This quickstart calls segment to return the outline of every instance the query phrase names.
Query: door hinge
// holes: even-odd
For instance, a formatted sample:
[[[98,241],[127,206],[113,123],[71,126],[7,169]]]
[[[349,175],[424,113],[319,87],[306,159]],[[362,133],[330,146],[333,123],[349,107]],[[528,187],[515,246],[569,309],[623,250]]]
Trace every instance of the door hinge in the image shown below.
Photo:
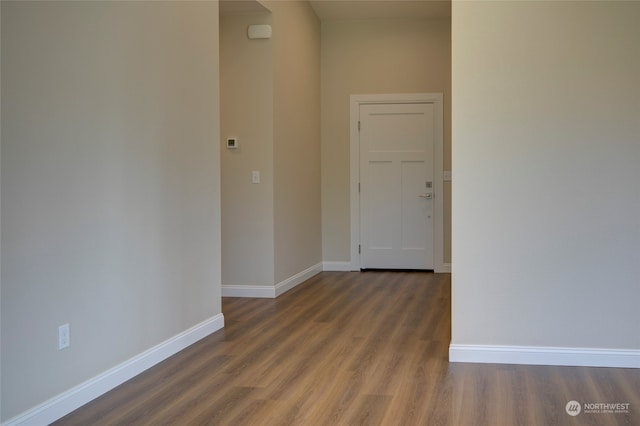
[[[359,243],[358,248],[358,253],[361,254],[361,246]]]
[[[361,185],[359,181],[358,186],[358,192],[361,192]]]
[[[358,131],[360,131],[361,127],[361,123],[362,122],[358,121]]]

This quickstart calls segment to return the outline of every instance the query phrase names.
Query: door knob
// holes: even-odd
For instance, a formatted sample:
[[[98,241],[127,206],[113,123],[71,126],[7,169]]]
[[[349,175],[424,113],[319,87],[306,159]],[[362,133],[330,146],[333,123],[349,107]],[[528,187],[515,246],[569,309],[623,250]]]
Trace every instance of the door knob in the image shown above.
[[[431,193],[427,194],[425,194],[419,195],[419,197],[427,199],[431,199],[433,198],[433,194]]]

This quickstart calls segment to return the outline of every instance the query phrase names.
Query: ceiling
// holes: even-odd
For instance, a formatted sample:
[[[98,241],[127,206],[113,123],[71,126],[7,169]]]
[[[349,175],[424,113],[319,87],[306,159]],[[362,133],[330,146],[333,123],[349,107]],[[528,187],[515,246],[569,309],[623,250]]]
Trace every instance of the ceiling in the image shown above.
[[[451,17],[451,0],[308,0],[320,20],[374,19],[389,18],[424,18]],[[220,14],[246,14],[263,13],[269,11],[257,0],[220,0]]]
[[[310,3],[317,15],[322,20],[370,19],[393,18],[424,18],[447,17],[451,16],[451,0],[309,0]]]

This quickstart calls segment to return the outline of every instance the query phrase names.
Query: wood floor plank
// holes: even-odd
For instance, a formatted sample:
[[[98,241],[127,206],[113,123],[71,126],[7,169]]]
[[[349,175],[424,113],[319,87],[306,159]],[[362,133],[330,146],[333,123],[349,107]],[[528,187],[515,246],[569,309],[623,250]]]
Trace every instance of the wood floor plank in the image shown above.
[[[276,299],[222,298],[226,328],[209,336],[58,421],[56,425],[275,425],[427,425],[432,426],[535,425],[640,425],[640,370],[628,369],[448,363],[448,348],[451,337],[450,275],[425,272],[368,271],[364,272],[323,272]],[[565,413],[565,404],[572,399],[583,402],[631,404],[628,414],[585,414],[574,418]]]

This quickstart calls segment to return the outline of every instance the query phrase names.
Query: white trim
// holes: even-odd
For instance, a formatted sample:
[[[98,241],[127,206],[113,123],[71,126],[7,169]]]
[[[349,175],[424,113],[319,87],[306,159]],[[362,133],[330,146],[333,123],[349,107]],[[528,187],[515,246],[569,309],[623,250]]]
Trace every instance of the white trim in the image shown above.
[[[323,262],[323,271],[350,271],[352,270],[351,266],[351,262],[347,261],[327,261]]]
[[[434,172],[434,192],[435,196],[434,223],[434,272],[447,272],[444,260],[444,201],[443,160],[444,143],[443,93],[422,93],[420,94],[391,94],[369,95],[350,95],[350,207],[351,215],[350,244],[351,270],[360,270],[360,257],[358,251],[358,246],[360,241],[359,226],[359,196],[358,187],[360,170],[359,153],[359,137],[358,126],[360,105],[370,103],[433,103],[435,108],[435,119]]]
[[[440,273],[450,273],[452,272],[452,268],[451,263],[444,263],[441,265],[441,269],[437,269],[433,272]]]
[[[475,345],[463,345],[451,344],[449,348],[449,362],[485,363],[510,364],[569,366],[611,367],[622,368],[640,368],[640,350],[603,349],[591,348],[538,347]]]
[[[81,384],[70,389],[49,400],[18,415],[5,422],[2,426],[38,426],[52,423],[121,384],[196,342],[224,327],[224,315],[220,313],[151,348]]]
[[[271,285],[262,286],[250,285],[222,285],[222,297],[258,298],[275,298],[276,296],[275,287]]]
[[[323,271],[323,263],[321,262],[306,269],[274,285],[259,286],[253,285],[222,285],[222,297],[228,297],[255,298],[275,298],[288,291],[310,278]]]
[[[322,272],[322,263],[319,263],[275,285],[275,296],[277,297],[286,292],[292,289],[305,281],[321,272]]]

